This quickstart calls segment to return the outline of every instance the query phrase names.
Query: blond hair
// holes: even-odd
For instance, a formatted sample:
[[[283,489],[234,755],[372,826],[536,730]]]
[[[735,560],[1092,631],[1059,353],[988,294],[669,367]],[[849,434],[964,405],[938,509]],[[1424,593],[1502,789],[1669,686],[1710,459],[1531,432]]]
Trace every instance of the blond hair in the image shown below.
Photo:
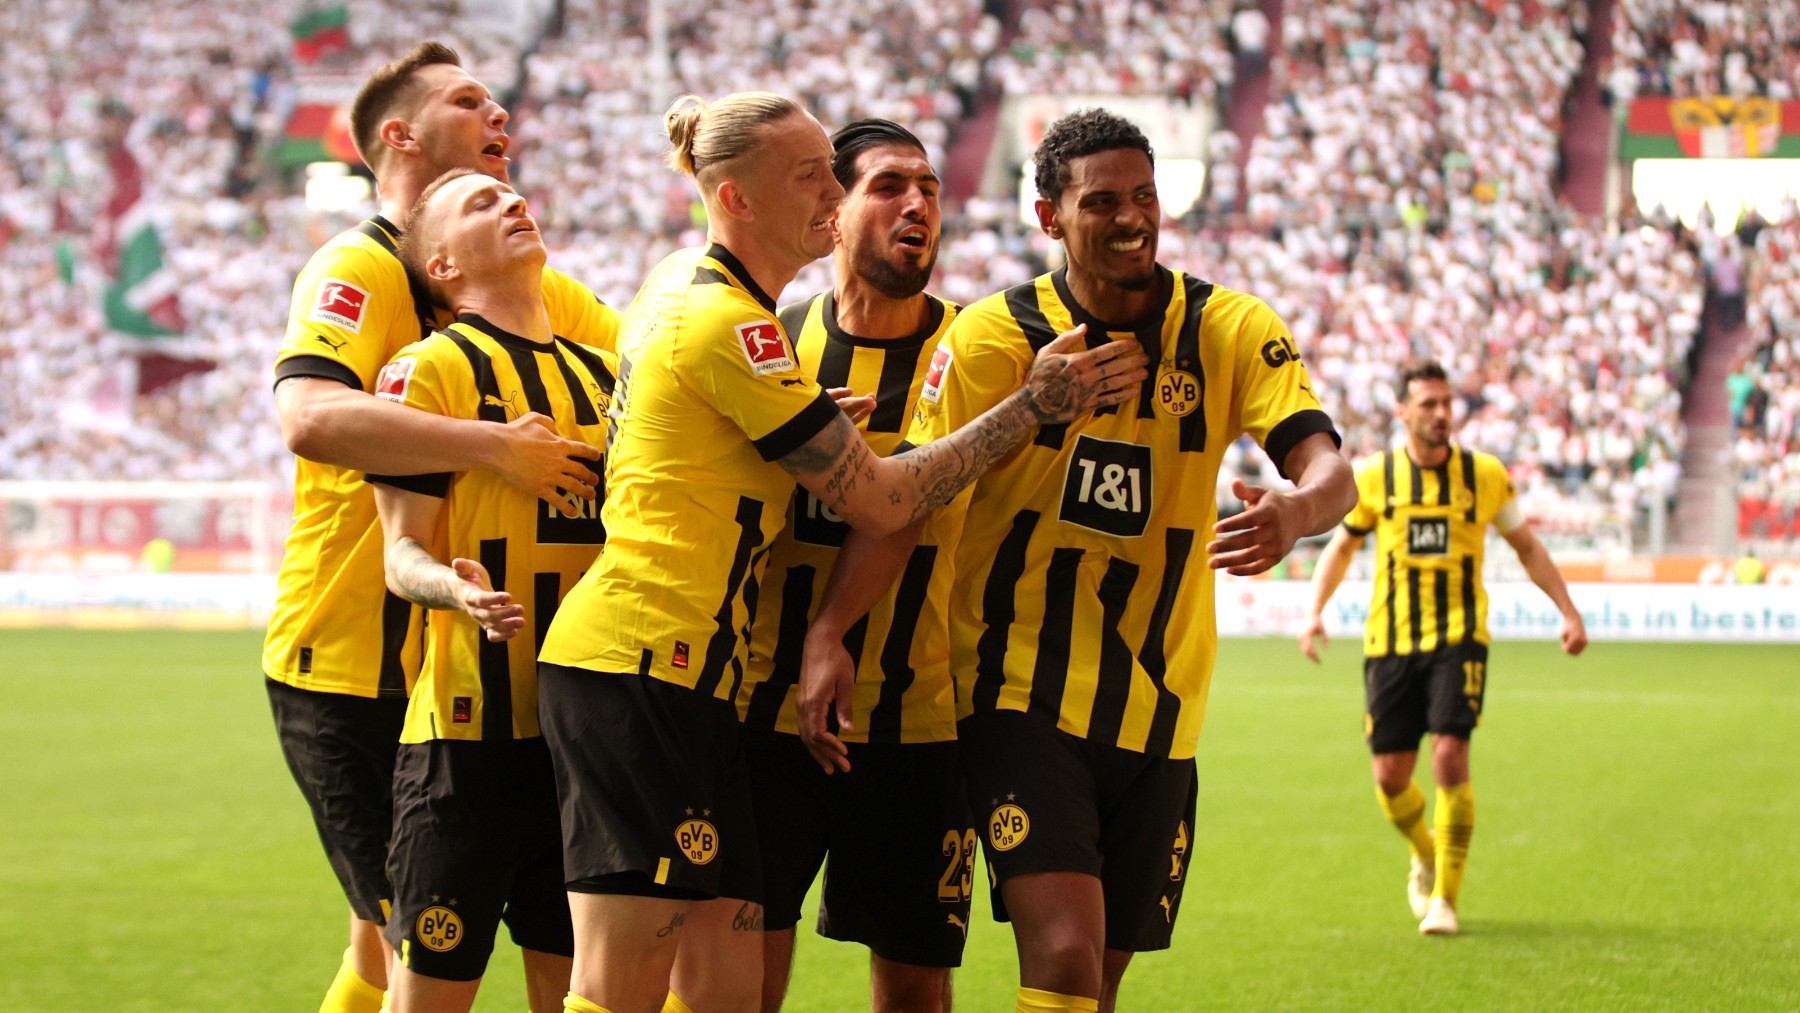
[[[665,115],[665,130],[673,146],[665,158],[672,167],[686,174],[697,176],[710,166],[742,156],[754,148],[758,128],[803,110],[791,98],[768,92],[742,92],[725,96],[710,103],[691,93],[678,98]]]

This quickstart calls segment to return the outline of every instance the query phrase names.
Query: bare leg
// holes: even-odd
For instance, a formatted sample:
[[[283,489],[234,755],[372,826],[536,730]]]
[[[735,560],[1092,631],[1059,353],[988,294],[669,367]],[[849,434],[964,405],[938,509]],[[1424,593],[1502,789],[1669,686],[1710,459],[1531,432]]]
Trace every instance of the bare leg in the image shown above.
[[[871,953],[871,978],[872,1008],[875,1013],[948,1013],[951,1007],[950,999],[951,968],[898,963]]]
[[[570,892],[569,897],[576,942],[569,991],[614,1013],[661,1013],[684,924],[694,902],[635,896]]]
[[[401,965],[396,967],[385,1009],[395,1013],[464,1013],[472,1007],[481,979],[470,981],[451,981],[420,975]]]
[[[573,958],[527,949],[523,949],[522,954],[530,1013],[559,1013],[563,1008],[563,998],[571,987]]]
[[[796,935],[794,927],[784,930],[765,931],[763,935],[763,963],[761,1013],[778,1013],[784,1000],[791,974]]]
[[[1020,964],[1022,986],[1060,994],[1099,998],[1102,989],[1105,914],[1101,883],[1097,877],[1079,873],[1051,872],[1019,875],[1001,883],[1002,896],[1013,923]]]
[[[1433,735],[1433,773],[1439,786],[1448,788],[1467,783],[1470,779],[1470,740],[1448,735]]]
[[[741,900],[723,897],[691,904],[669,980],[669,989],[698,1013],[756,1013],[762,1000],[763,930],[761,905]],[[616,1013],[626,1012],[609,1006]]]
[[[1104,955],[1102,991],[1099,1000],[1099,1013],[1114,1013],[1115,1007],[1122,978],[1134,954],[1129,951],[1117,950],[1108,948]]]
[[[353,912],[350,916],[349,941],[351,963],[359,978],[376,988],[385,990],[388,986],[389,974],[393,964],[393,950],[382,935],[382,927],[373,922],[357,917]]]
[[[1417,757],[1416,751],[1377,753],[1372,755],[1373,776],[1381,791],[1390,798],[1400,795],[1412,781]]]

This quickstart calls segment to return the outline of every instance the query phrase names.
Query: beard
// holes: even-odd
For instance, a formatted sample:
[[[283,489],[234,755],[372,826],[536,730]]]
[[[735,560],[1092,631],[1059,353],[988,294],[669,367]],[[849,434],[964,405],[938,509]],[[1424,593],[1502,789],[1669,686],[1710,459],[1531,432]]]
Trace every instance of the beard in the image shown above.
[[[853,272],[889,299],[904,299],[913,297],[924,291],[929,282],[937,257],[937,251],[933,247],[926,259],[915,265],[897,265],[869,252],[860,252],[852,258],[851,265]]]

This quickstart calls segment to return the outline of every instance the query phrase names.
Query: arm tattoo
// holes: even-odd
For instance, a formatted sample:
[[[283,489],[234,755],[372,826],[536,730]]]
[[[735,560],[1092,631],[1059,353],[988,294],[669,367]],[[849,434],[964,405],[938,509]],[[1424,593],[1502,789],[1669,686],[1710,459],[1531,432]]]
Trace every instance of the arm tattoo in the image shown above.
[[[436,559],[419,543],[411,537],[400,536],[389,551],[388,567],[395,588],[403,598],[430,609],[454,610],[462,608],[455,595],[455,586],[459,579],[453,570]]]
[[[1029,395],[1021,390],[947,437],[908,451],[900,458],[919,487],[921,498],[913,504],[908,523],[948,502],[988,470],[1014,447],[1024,435],[1038,424],[1038,415],[1028,404]]]
[[[1072,373],[1066,355],[1046,359],[1034,365],[1022,390],[1027,402],[1027,406],[1040,424],[1066,421],[1078,414],[1083,403],[1091,403],[1105,383],[1099,380],[1083,383]]]

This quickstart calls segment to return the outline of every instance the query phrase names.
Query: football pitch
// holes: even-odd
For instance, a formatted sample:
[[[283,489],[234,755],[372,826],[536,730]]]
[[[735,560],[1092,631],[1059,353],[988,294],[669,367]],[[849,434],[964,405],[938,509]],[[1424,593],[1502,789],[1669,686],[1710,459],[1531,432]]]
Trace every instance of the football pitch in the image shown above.
[[[1405,905],[1405,845],[1376,809],[1363,748],[1358,644],[1334,643],[1323,668],[1306,664],[1289,641],[1224,642],[1199,758],[1200,797],[1188,883],[1173,950],[1139,957],[1127,978],[1119,1010],[1800,1010],[1800,652],[1792,647],[1598,644],[1574,661],[1545,644],[1499,643],[1493,650],[1486,716],[1472,755],[1479,810],[1456,939],[1420,939]],[[0,1010],[313,1010],[339,961],[346,909],[278,751],[258,670],[259,634],[0,630]],[[788,1011],[814,1013],[867,1009],[865,951],[814,937],[804,920]],[[1017,979],[1009,928],[991,921],[980,888],[964,967],[955,978],[958,1009],[1008,1012]],[[500,942],[477,1010],[524,1009],[516,948]]]

